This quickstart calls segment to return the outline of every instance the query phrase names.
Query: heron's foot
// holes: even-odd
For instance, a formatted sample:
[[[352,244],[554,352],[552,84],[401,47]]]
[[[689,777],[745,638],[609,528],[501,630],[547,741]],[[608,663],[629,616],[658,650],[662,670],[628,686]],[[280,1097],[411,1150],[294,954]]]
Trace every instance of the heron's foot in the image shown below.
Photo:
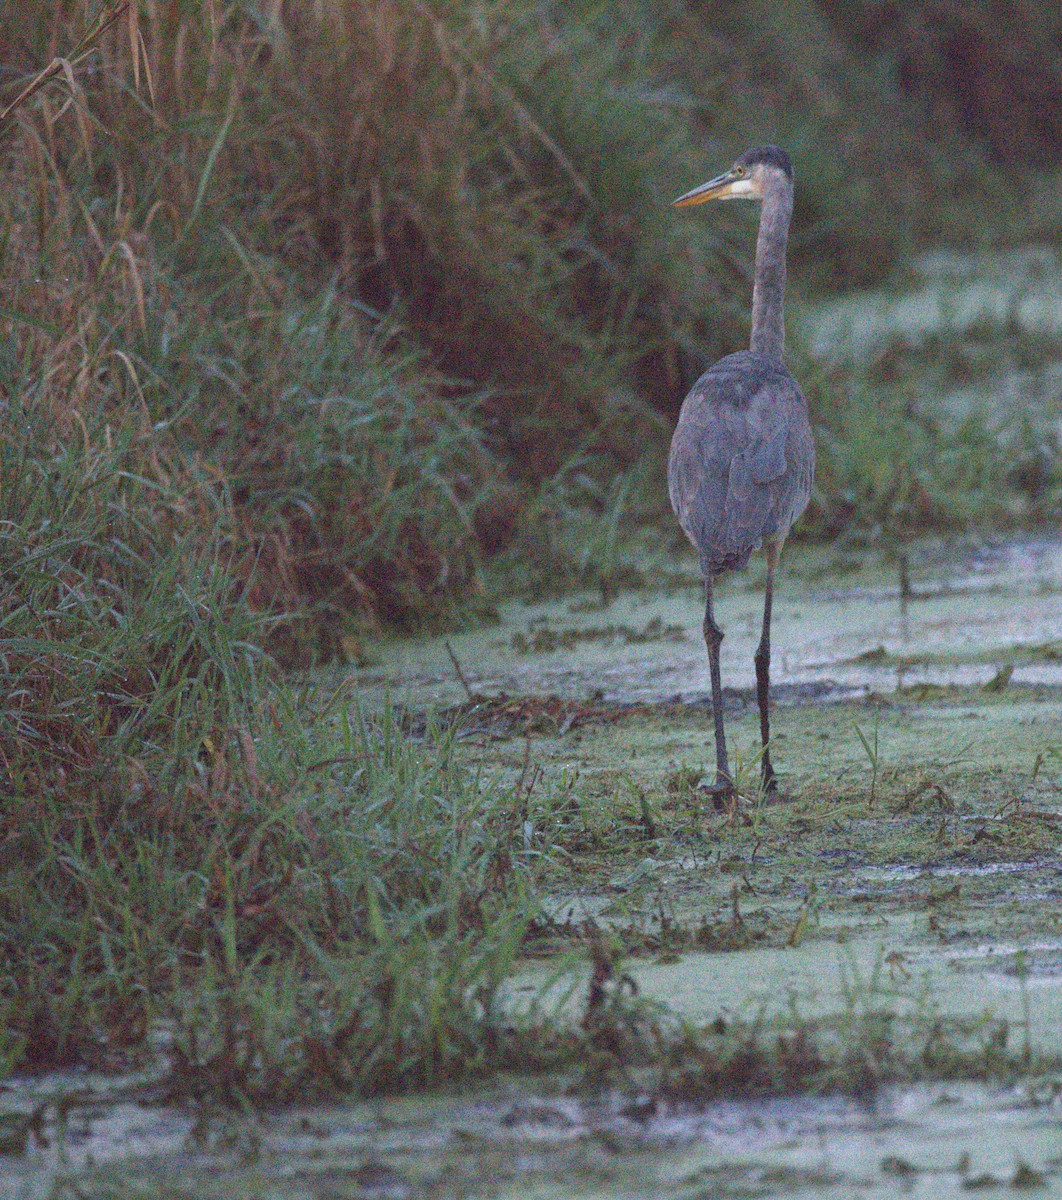
[[[731,780],[725,776],[718,774],[712,782],[707,775],[698,783],[697,790],[711,799],[716,809],[721,810],[737,800],[737,792]]]
[[[698,785],[698,791],[704,793],[710,800],[716,813],[727,813],[732,822],[738,815],[747,824],[751,820],[741,807],[741,798],[732,781],[724,775],[717,775],[715,781],[710,783],[706,777]]]

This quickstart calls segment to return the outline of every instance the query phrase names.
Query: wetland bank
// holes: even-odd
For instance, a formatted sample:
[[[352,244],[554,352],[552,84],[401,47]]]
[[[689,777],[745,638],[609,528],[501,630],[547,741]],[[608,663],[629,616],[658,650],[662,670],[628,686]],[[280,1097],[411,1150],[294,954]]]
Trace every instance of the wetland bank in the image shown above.
[[[720,617],[734,634],[726,662],[728,715],[745,794],[739,818],[715,810],[696,786],[711,757],[698,589],[677,579],[669,590],[504,603],[498,623],[468,634],[375,644],[372,664],[315,678],[322,727],[309,744],[331,774],[392,741],[385,773],[412,776],[429,762],[477,781],[481,796],[501,798],[512,821],[505,871],[520,880],[524,921],[509,956],[497,959],[490,1011],[464,1015],[508,1044],[505,1064],[456,1023],[436,1028],[482,1058],[488,1077],[406,1099],[303,1103],[284,1063],[225,1065],[224,1049],[168,1072],[145,1061],[138,1076],[73,1074],[9,1079],[2,1100],[7,1128],[24,1146],[0,1176],[10,1194],[98,1196],[393,1196],[540,1195],[822,1196],[961,1195],[980,1188],[1058,1190],[1062,1177],[1062,670],[1052,631],[1062,626],[1062,544],[1024,540],[943,552],[938,542],[911,546],[913,598],[901,612],[893,562],[864,554],[858,571],[831,551],[791,553],[784,578],[776,726],[785,800],[767,805],[757,793],[755,690],[748,662],[756,634],[756,578],[739,581],[720,597]],[[340,1091],[357,1079],[322,1025],[318,1053]],[[229,1087],[260,1098],[258,1113],[242,1115],[208,1100],[229,1069]],[[465,880],[450,920],[484,902],[482,862],[478,895]],[[429,982],[419,966],[403,981],[387,953],[374,964],[406,988]],[[411,849],[419,866],[445,850],[441,841]],[[463,986],[485,998],[487,978],[472,967]],[[280,1110],[265,1097],[286,1079],[289,1096]],[[393,830],[383,856],[411,853]],[[475,818],[449,793],[451,821]],[[384,773],[361,794],[379,806]],[[172,1031],[155,1045],[164,1062],[175,1046]]]
[[[1059,160],[1062,84],[1026,69],[1062,36],[1056,5],[765,5],[369,2],[266,6],[25,0],[0,15],[0,706],[0,1194],[22,1197],[834,1196],[1058,1190],[1062,1180],[1060,619]],[[697,789],[708,755],[707,674],[696,573],[667,507],[663,465],[680,398],[706,365],[746,341],[751,228],[735,211],[679,224],[666,203],[747,145],[786,144],[796,166],[789,357],[810,401],[818,479],[776,592],[774,741],[784,802],[759,797],[751,668],[762,585],[757,564],[720,594],[727,715],[742,803],[731,818]]]

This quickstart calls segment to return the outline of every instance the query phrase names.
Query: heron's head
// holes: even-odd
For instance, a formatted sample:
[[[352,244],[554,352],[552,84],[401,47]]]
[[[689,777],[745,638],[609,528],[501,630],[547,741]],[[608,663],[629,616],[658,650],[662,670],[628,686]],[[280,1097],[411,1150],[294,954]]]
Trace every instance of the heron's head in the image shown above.
[[[728,171],[682,195],[672,203],[676,206],[693,206],[712,200],[739,198],[761,200],[772,183],[787,182],[791,187],[793,176],[792,165],[787,152],[776,146],[770,145],[746,150]]]

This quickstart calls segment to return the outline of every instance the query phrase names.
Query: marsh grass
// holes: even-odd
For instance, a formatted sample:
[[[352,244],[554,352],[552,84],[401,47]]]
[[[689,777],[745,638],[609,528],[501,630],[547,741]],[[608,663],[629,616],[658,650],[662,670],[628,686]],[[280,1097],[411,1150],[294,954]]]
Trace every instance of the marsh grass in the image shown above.
[[[68,785],[75,777],[103,779],[122,760],[191,753],[216,729],[239,720],[262,668],[262,621],[249,612],[226,562],[223,541],[189,537],[181,509],[190,499],[162,478],[147,479],[131,473],[138,460],[127,436],[93,443],[86,426],[68,442],[54,440],[39,411],[11,406],[0,421],[0,656],[3,666],[0,696],[1,789],[15,794]]]
[[[615,946],[599,940],[590,946],[591,969],[580,1026],[586,1041],[581,1086],[595,1091],[610,1086],[688,1104],[702,1104],[719,1098],[782,1095],[801,1093],[872,1096],[883,1084],[931,1079],[1013,1079],[1053,1068],[1053,1063],[1030,1048],[1027,1016],[1017,1024],[1020,1044],[1011,1046],[1013,1026],[987,1012],[967,1019],[944,1016],[924,981],[893,977],[883,955],[866,974],[842,960],[841,1006],[835,1013],[811,1017],[803,1011],[799,997],[791,993],[786,1002],[752,1004],[748,1010],[700,1026],[677,1017],[661,1004],[641,997]]]
[[[94,52],[78,71],[60,71],[19,107],[4,142],[9,185],[1,199],[5,396],[37,390],[42,414],[58,431],[109,424],[120,437],[132,428],[146,462],[207,481],[228,500],[223,523],[236,573],[255,574],[251,603],[277,617],[272,650],[288,662],[341,656],[344,636],[360,627],[452,623],[482,609],[480,562],[532,527],[518,518],[527,498],[577,458],[597,489],[644,454],[646,419],[662,449],[663,432],[646,401],[664,402],[682,382],[689,348],[706,345],[705,295],[687,286],[683,264],[698,263],[697,281],[712,291],[710,266],[726,249],[706,224],[674,227],[659,199],[660,181],[700,158],[684,116],[643,96],[640,83],[664,52],[643,36],[645,57],[631,58],[621,29],[558,28],[551,42],[532,4],[444,11],[398,0],[381,4],[279,6],[268,21],[238,4],[219,19],[210,6],[132,5],[120,30],[88,29],[77,4],[5,12],[0,37],[30,79],[64,42],[76,48],[95,30]],[[573,562],[569,574],[608,576],[617,555],[614,536],[601,547],[602,567]],[[718,289],[711,343],[736,316]],[[204,512],[199,536],[215,530],[215,513]]]
[[[1046,434],[1043,421],[1029,421],[1021,414],[992,416],[976,410],[956,420],[934,401],[909,388],[868,375],[839,372],[827,378],[812,371],[808,390],[820,418],[816,423],[817,460],[815,496],[803,524],[804,537],[827,531],[857,540],[877,539],[900,560],[907,542],[926,531],[950,534],[1041,524],[1058,510],[1062,488],[1056,472],[1049,470],[1024,487],[1022,472],[1032,450]]]
[[[3,896],[0,906],[0,1049],[6,1068],[86,1062],[115,1066],[137,1059],[154,1029],[169,1028],[175,1089],[253,1101],[305,1090],[404,1088],[476,1073],[507,1054],[493,998],[518,949],[530,908],[527,871],[512,856],[523,839],[512,793],[453,765],[453,737],[430,726],[418,748],[389,715],[370,721],[348,700],[286,690],[259,646],[267,629],[251,605],[257,570],[233,561],[233,497],[216,479],[173,470],[159,431],[119,431],[72,417],[73,437],[43,417],[45,402],[31,394],[29,404],[7,406],[0,427],[0,664],[0,796]],[[342,431],[383,411],[350,398],[336,417],[320,403],[308,454],[322,483],[331,457],[360,452]],[[402,486],[402,419],[392,439],[376,438],[374,450],[393,447],[392,487]],[[141,436],[156,447],[151,475],[141,475]],[[209,507],[215,534],[204,538],[198,506]],[[376,537],[395,536],[383,507]]]
[[[365,1092],[424,1086],[494,1069],[512,1052],[496,996],[512,965],[533,907],[513,794],[453,766],[449,736],[430,731],[428,743],[417,747],[388,716],[370,721],[345,699],[319,709],[311,725],[278,693],[268,695],[240,728],[214,730],[163,791],[145,763],[114,772],[78,797],[18,789],[5,797],[4,899],[0,919],[8,1061],[44,1067],[78,1060],[114,1065],[136,1058],[152,1029],[168,1028],[174,1090],[265,1102],[316,1089]]]

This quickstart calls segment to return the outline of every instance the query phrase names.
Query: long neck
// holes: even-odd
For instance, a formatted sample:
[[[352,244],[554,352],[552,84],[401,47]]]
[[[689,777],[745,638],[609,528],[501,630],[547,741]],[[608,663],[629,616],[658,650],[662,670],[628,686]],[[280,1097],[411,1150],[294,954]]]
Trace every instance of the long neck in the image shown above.
[[[786,250],[788,230],[793,208],[793,189],[790,181],[776,176],[771,181],[763,198],[756,253],[752,313],[751,349],[775,360],[782,360],[784,345],[784,297],[786,278]]]

